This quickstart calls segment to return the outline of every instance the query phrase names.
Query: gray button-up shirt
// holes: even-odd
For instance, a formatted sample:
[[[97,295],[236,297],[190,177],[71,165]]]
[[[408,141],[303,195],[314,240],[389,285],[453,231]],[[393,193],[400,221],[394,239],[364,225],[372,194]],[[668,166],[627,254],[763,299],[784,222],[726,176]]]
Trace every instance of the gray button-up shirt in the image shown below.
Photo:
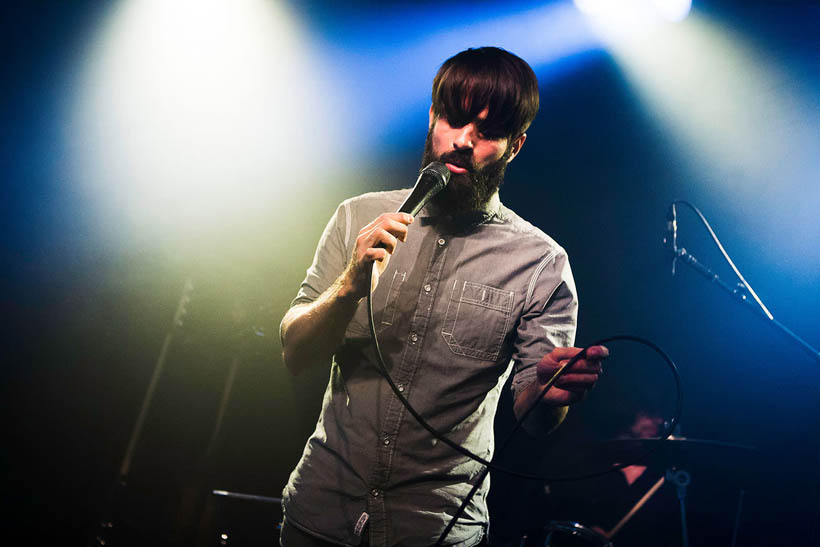
[[[373,295],[374,319],[389,374],[416,410],[437,430],[480,456],[490,460],[493,450],[493,421],[501,389],[512,369],[514,391],[520,392],[535,379],[535,364],[554,347],[574,344],[578,302],[566,253],[555,241],[502,205],[495,195],[482,219],[469,223],[453,223],[431,215],[427,206],[410,226],[406,242],[399,244]],[[430,436],[401,405],[377,369],[368,327],[366,302],[363,298],[346,331],[343,343],[334,356],[319,422],[283,492],[287,522],[331,542],[358,546],[366,526],[372,546],[424,546],[434,544],[483,467]],[[351,258],[359,229],[382,213],[396,211],[408,190],[366,194],[343,202],[327,225],[294,305],[313,301],[334,282]],[[487,527],[487,479],[448,537],[447,544],[469,546],[479,543]]]

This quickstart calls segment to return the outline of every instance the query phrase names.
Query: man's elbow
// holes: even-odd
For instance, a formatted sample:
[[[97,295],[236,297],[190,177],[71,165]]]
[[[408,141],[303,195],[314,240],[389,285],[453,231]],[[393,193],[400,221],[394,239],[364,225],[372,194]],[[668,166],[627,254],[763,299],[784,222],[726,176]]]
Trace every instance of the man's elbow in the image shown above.
[[[300,362],[300,361],[291,349],[285,346],[282,351],[282,360],[286,369],[294,376],[298,376],[305,368]]]
[[[288,339],[287,332],[290,325],[289,314],[285,316],[280,324],[279,332],[282,349],[281,355],[282,361],[286,369],[294,376],[296,376],[301,373],[302,368],[297,365],[298,361],[297,357],[294,353],[294,347],[293,343],[288,344]]]

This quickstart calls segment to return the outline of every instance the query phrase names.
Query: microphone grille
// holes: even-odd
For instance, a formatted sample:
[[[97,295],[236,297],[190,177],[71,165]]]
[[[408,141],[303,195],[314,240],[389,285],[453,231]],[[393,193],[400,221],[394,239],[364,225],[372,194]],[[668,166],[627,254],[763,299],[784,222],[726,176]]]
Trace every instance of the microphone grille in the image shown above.
[[[435,161],[428,164],[422,171],[422,175],[429,174],[434,176],[439,179],[442,186],[446,185],[448,182],[451,174],[449,169],[442,163],[437,161]]]

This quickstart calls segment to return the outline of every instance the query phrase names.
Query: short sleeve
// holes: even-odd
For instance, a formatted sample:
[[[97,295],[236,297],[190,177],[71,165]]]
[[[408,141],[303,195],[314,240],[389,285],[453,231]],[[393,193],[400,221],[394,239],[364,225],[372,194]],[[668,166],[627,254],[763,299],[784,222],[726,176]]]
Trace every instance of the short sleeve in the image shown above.
[[[350,212],[350,204],[346,201],[340,204],[326,226],[318,244],[312,264],[308,269],[305,277],[296,296],[290,306],[312,302],[318,298],[338,277],[344,270],[352,252],[347,249],[349,236]]]
[[[525,305],[523,314],[517,328],[512,355],[513,369],[512,391],[514,398],[536,379],[536,365],[542,357],[556,347],[568,347],[574,345],[577,323],[578,300],[574,281],[566,253],[560,248],[544,257],[530,281],[530,290]]]

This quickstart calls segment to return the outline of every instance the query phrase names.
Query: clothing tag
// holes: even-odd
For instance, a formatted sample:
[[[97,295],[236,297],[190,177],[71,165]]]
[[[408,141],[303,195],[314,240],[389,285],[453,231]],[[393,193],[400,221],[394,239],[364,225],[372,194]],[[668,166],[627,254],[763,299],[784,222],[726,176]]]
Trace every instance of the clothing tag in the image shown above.
[[[367,512],[363,512],[359,518],[354,529],[354,534],[357,536],[361,536],[363,530],[369,518],[369,514]]]

